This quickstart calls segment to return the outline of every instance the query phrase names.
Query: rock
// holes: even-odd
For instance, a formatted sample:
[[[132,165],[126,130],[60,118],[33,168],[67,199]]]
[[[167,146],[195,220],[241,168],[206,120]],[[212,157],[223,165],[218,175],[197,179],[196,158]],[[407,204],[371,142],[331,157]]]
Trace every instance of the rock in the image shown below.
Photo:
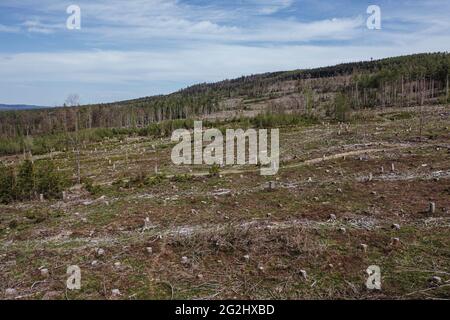
[[[96,253],[97,253],[98,256],[103,256],[105,253],[104,249],[100,248],[99,248]]]
[[[429,281],[431,285],[436,286],[440,286],[438,285],[442,284],[442,278],[441,278],[437,276],[433,276]]]
[[[243,258],[248,261],[250,260],[250,255],[246,254],[248,255],[244,255]]]
[[[360,244],[360,249],[365,253],[366,253],[368,249],[368,245],[364,244]]]
[[[17,296],[17,290],[13,288],[7,288],[5,291],[5,295],[10,298],[12,298],[16,296]]]
[[[184,256],[181,258],[181,264],[186,265],[190,263],[190,261],[188,257]]]
[[[119,289],[114,289],[110,292],[112,292],[112,296],[116,297],[121,295],[121,293]]]
[[[430,214],[434,214],[436,211],[436,204],[434,202],[430,202],[429,207],[429,212]]]
[[[304,280],[308,280],[308,276],[306,271],[302,269],[301,271],[300,269],[300,273],[302,277]]]
[[[151,247],[147,247],[146,250],[148,254],[152,254],[153,252],[153,248]]]
[[[347,233],[346,232],[346,229],[342,227],[342,228],[339,229],[339,232],[343,234]]]
[[[155,228],[156,227],[152,225],[149,217],[146,217],[144,221],[144,225],[142,229],[143,232],[150,231],[150,230]]]
[[[401,226],[398,224],[393,224],[392,227],[392,229],[399,230],[401,229]]]
[[[271,180],[268,184],[268,188],[271,192],[272,191],[276,189],[276,182],[272,181]]]
[[[333,221],[337,220],[337,218],[335,214],[330,214],[329,217],[329,221]]]
[[[118,268],[121,266],[121,262],[115,262],[114,265],[117,269]]]
[[[97,266],[98,265],[98,261],[96,260],[95,260],[91,262],[92,267],[93,266]]]
[[[393,246],[398,246],[401,242],[399,238],[393,238],[391,244]]]
[[[40,269],[41,276],[46,277],[49,275],[49,270],[45,268],[41,268],[43,269]]]
[[[203,280],[204,278],[205,277],[201,274],[198,274],[197,278],[200,280]]]

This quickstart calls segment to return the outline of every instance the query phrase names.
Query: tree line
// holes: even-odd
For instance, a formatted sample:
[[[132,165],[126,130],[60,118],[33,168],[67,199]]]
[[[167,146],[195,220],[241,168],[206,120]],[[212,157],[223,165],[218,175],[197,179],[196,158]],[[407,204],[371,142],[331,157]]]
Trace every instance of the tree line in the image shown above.
[[[76,99],[70,99],[63,107],[38,110],[0,112],[0,155],[27,151],[44,152],[57,145],[59,149],[73,147],[79,134],[88,135],[90,140],[98,136],[116,134],[118,130],[131,130],[145,132],[164,130],[164,126],[154,125],[182,119],[190,119],[224,110],[224,101],[231,98],[239,97],[243,99],[271,99],[278,96],[276,91],[288,82],[298,83],[296,91],[303,97],[306,115],[310,115],[317,94],[329,94],[329,101],[324,101],[334,107],[333,117],[342,121],[349,110],[354,109],[396,106],[412,106],[427,103],[448,103],[449,97],[450,53],[432,53],[390,58],[374,61],[358,62],[308,70],[299,70],[252,75],[231,80],[227,80],[211,84],[200,84],[192,86],[169,95],[148,97],[114,103],[80,106]]]

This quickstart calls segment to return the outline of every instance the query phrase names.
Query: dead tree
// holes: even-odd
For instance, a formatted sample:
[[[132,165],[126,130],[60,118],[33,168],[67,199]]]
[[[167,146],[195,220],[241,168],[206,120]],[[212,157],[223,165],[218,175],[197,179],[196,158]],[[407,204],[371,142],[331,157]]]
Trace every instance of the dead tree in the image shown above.
[[[69,107],[70,107],[74,108],[75,112],[75,137],[73,137],[68,133],[67,133],[69,138],[73,144],[76,156],[76,163],[77,183],[81,185],[81,170],[80,155],[79,128],[79,112],[78,108],[80,104],[80,102],[79,95],[75,94],[72,94],[67,97],[65,104]]]

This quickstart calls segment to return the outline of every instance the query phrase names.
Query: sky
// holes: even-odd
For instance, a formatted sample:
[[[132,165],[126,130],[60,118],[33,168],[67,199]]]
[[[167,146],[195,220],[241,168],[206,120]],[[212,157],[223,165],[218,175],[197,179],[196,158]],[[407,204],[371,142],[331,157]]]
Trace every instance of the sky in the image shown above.
[[[69,94],[77,93],[83,104],[115,101],[173,92],[196,83],[213,82],[257,73],[308,68],[422,52],[450,51],[450,0],[371,0],[180,0],[0,0],[0,104],[30,104],[48,106],[62,105]],[[67,29],[67,9],[71,4],[80,7],[81,29]],[[377,5],[381,11],[381,29],[368,29],[368,5]]]

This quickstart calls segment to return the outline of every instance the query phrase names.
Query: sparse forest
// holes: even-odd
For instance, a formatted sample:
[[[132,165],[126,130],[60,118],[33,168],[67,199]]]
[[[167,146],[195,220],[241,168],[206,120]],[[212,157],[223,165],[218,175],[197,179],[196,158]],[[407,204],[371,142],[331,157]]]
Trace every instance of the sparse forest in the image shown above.
[[[349,111],[369,108],[402,107],[449,102],[449,88],[450,54],[445,53],[413,55],[366,62],[349,63],[330,67],[255,75],[209,84],[198,84],[167,96],[157,96],[106,104],[79,106],[73,98],[62,107],[50,109],[23,111],[10,111],[0,112],[0,155],[32,152],[38,154],[56,150],[69,150],[75,148],[75,140],[82,142],[98,141],[108,137],[133,134],[137,135],[160,134],[181,124],[176,119],[190,119],[231,110],[235,114],[259,104],[264,104],[266,112],[279,113],[293,112],[307,116],[326,117],[340,121],[349,121]]]

